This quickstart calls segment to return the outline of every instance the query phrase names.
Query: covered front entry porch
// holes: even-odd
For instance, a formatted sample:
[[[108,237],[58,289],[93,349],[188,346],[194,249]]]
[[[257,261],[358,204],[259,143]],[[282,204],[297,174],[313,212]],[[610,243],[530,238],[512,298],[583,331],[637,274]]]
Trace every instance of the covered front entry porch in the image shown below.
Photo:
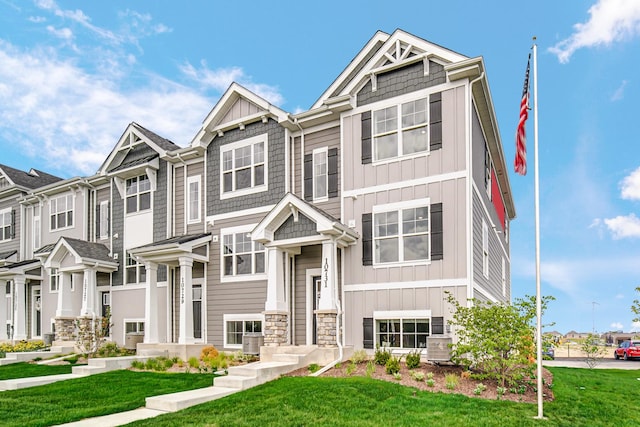
[[[0,334],[0,340],[16,341],[42,338],[41,291],[41,263],[37,260],[29,260],[10,264],[0,269],[0,283],[7,299],[0,317],[4,320],[3,329]]]
[[[321,210],[288,192],[256,227],[252,233],[252,239],[261,243],[267,248],[267,295],[264,314],[264,343],[266,347],[297,345],[314,345],[327,348],[340,346],[342,342],[342,325],[341,292],[343,251],[357,240],[358,236],[356,232]]]
[[[144,338],[143,343],[138,345],[138,349],[167,351],[169,354],[181,357],[199,355],[199,349],[206,341],[206,264],[209,258],[210,233],[175,237],[130,250],[129,253],[146,269],[145,299]],[[159,294],[162,290],[166,292],[166,306],[162,307],[159,303]],[[158,286],[159,270],[163,280],[168,284],[163,289]],[[192,351],[186,346],[195,346]],[[164,324],[166,328],[160,326]]]

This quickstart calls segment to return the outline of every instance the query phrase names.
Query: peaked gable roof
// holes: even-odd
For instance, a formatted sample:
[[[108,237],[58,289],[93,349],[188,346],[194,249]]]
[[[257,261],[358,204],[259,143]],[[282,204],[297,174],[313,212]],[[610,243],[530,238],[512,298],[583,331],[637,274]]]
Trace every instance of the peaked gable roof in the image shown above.
[[[100,271],[113,271],[117,269],[118,263],[111,256],[108,248],[104,244],[66,237],[61,237],[51,251],[44,263],[45,268],[49,268],[55,266],[55,262],[59,262],[64,253],[70,253],[74,258],[75,263],[80,266],[88,265],[92,266]]]
[[[26,172],[1,164],[0,165],[0,175],[7,179],[10,185],[14,185],[26,189],[34,189],[54,183],[62,180],[62,178],[49,174],[33,168]]]

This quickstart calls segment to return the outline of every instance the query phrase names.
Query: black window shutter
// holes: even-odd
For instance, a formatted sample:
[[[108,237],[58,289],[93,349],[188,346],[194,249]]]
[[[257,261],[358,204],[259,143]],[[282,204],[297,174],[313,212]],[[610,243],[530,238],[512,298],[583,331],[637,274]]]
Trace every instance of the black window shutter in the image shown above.
[[[332,148],[328,150],[328,197],[333,198],[338,196],[338,148]]]
[[[16,228],[16,212],[14,208],[12,211],[11,209],[11,220],[10,233],[10,237],[11,239],[15,238]]]
[[[100,228],[101,206],[99,202],[96,206],[95,215],[95,239],[96,241],[100,239]]]
[[[372,162],[372,147],[371,124],[371,111],[367,111],[362,113],[361,118],[362,152],[361,156],[362,164],[367,164]]]
[[[431,335],[436,334],[440,334],[438,335],[444,334],[444,318],[442,317],[432,317],[431,322]]]
[[[313,160],[312,154],[305,154],[304,157],[304,199],[308,201],[313,200],[313,165],[312,158]]]
[[[431,260],[443,260],[443,228],[442,207],[442,203],[438,203],[436,204],[432,204],[430,208],[431,220]]]
[[[363,348],[368,349],[374,349],[374,339],[373,322],[373,318],[363,318]]]
[[[368,266],[373,264],[373,240],[372,236],[373,232],[372,223],[372,213],[366,213],[362,215],[362,232],[363,254],[362,261],[364,266]]]
[[[442,149],[442,108],[441,93],[430,94],[430,119],[429,123],[430,133],[430,150]]]

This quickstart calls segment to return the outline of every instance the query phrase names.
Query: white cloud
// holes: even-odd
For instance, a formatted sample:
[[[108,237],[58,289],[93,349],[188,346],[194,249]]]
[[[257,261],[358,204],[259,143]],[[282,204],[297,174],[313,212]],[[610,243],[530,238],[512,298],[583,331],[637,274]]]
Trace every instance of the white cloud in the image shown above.
[[[640,200],[640,166],[630,174],[623,179],[620,185],[621,189],[621,196],[623,199],[634,200]]]
[[[604,221],[606,225],[612,233],[614,239],[631,238],[635,238],[640,237],[640,219],[638,218],[633,213],[626,216],[618,216],[614,218],[606,219]]]
[[[574,25],[574,33],[568,38],[561,41],[548,50],[556,55],[561,63],[567,63],[574,52],[580,48],[600,46],[608,46],[615,42],[630,39],[640,34],[640,2],[636,0],[599,0],[587,10],[591,18],[585,23],[578,23]]]
[[[623,80],[618,88],[616,89],[611,97],[611,101],[614,102],[623,99],[624,95],[624,91],[628,83],[627,80]]]
[[[27,154],[40,156],[48,161],[51,167],[69,174],[93,174],[115,144],[129,122],[135,121],[182,146],[187,145],[199,129],[202,118],[211,107],[211,101],[201,94],[192,89],[152,75],[147,76],[148,82],[131,90],[123,90],[117,77],[99,72],[91,73],[77,66],[73,60],[60,59],[54,50],[42,48],[31,51],[22,51],[0,39],[0,124],[0,138],[21,145]]]
[[[51,25],[47,26],[47,31],[48,31],[55,36],[61,39],[68,41],[72,40],[74,37],[73,33],[69,28],[65,28],[57,29]]]
[[[27,19],[31,22],[36,23],[41,23],[46,22],[46,18],[41,16],[31,16]]]
[[[614,297],[617,299],[623,299],[626,297],[622,294],[618,294]]]
[[[623,324],[619,322],[614,322],[610,324],[610,328],[613,330],[623,330]]]
[[[631,327],[631,331],[639,331],[640,329],[640,322],[632,322]]]

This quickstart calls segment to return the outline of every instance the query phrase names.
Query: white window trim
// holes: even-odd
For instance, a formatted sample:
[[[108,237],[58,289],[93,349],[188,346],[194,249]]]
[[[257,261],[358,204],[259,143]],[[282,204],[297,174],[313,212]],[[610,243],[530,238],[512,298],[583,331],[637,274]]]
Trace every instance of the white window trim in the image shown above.
[[[372,164],[381,164],[398,161],[399,159],[404,160],[417,157],[421,157],[429,155],[430,151],[430,103],[431,95],[436,92],[430,93],[422,93],[418,96],[405,97],[397,98],[392,102],[377,104],[371,109],[371,154]],[[402,105],[422,99],[427,99],[426,121],[427,131],[427,139],[426,150],[413,153],[401,154],[403,145],[402,142]],[[394,106],[397,108],[397,120],[398,126],[395,132],[398,136],[397,141],[397,155],[382,159],[377,159],[375,155],[375,139],[377,134],[375,132],[375,121],[374,116],[375,112],[386,109]],[[406,129],[416,128],[421,126],[414,126]],[[387,135],[393,132],[388,132],[380,135]]]
[[[268,133],[249,138],[222,146],[220,150],[219,169],[219,198],[222,200],[241,196],[263,192],[268,190]],[[238,190],[234,190],[227,192],[223,192],[224,186],[223,156],[225,152],[252,145],[260,142],[264,142],[264,184]]]
[[[428,336],[432,336],[432,314],[431,310],[393,310],[389,311],[373,311],[374,343],[378,342],[377,336],[378,338],[377,322],[381,320],[392,320],[399,319],[401,322],[405,319],[429,319],[429,331]],[[388,347],[402,351],[410,351],[415,349],[426,351],[426,348],[422,348]],[[399,334],[402,338],[402,329]]]
[[[505,259],[506,258],[502,257],[502,293],[503,297],[506,297],[506,266]]]
[[[187,202],[185,206],[186,210],[185,215],[187,222],[187,224],[195,224],[201,222],[201,213],[202,207],[201,203],[202,197],[201,175],[196,175],[194,176],[190,176],[187,178],[186,189],[186,196]],[[191,219],[191,194],[190,187],[192,183],[197,183],[198,192],[197,203],[197,207],[196,218]]]
[[[50,232],[58,232],[74,228],[75,220],[75,194],[71,194],[64,194],[59,196],[53,197],[49,199],[49,208],[48,225]],[[72,212],[72,224],[67,226],[53,229],[51,228],[52,204],[51,202],[55,200],[56,202],[56,210],[57,208],[57,200],[71,196],[71,208],[64,211],[65,212]],[[56,212],[56,216],[59,212]]]
[[[108,239],[109,235],[108,231],[109,229],[109,210],[108,212],[109,206],[109,201],[100,201],[100,208],[99,212],[100,218],[100,223],[99,238],[102,240]],[[106,218],[103,218],[103,208],[106,213]],[[105,233],[103,235],[103,228]]]
[[[8,224],[10,231],[8,240],[4,238],[4,232],[3,234],[3,238],[0,239],[3,242],[12,240],[10,236],[11,234],[11,208],[5,208],[7,209],[0,210],[0,219],[2,219],[2,224],[0,224],[0,228],[3,228],[7,226],[7,224],[4,224],[4,215],[8,213],[9,213],[9,224]]]
[[[145,279],[146,277],[146,268],[144,264],[134,257],[129,255],[128,251],[125,251],[124,273],[123,284],[124,286],[141,285],[145,285],[146,281],[138,281],[140,278],[140,270],[145,268]],[[127,278],[128,270],[136,267],[136,282],[127,283]],[[127,263],[130,257],[135,263],[130,265]]]
[[[224,236],[226,235],[245,232],[248,233],[252,231],[257,225],[257,224],[251,224],[225,228],[221,229],[219,241],[220,245],[220,279],[222,283],[243,282],[252,281],[267,280],[268,250],[265,250],[265,272],[263,273],[239,275],[227,276],[224,275]]]
[[[493,170],[491,156],[487,145],[485,143],[485,173],[486,187],[485,189],[489,200],[492,200],[492,172]]]
[[[35,207],[34,209],[34,213],[32,225],[32,246],[33,244],[32,252],[33,252],[40,248],[41,244],[41,218],[40,214],[36,215],[35,212]]]
[[[153,210],[154,202],[154,191],[155,185],[153,180],[152,182],[152,177],[147,173],[143,173],[126,179],[124,179],[124,184],[123,210],[125,217],[128,217],[142,214],[150,212]],[[140,195],[150,193],[149,208],[145,209],[140,209]],[[127,194],[127,180],[136,178],[137,191],[133,194]],[[127,212],[127,199],[134,196],[135,195],[137,202],[136,206],[137,206],[136,210],[132,212]],[[141,192],[139,186],[141,176],[146,176],[150,186],[149,190],[142,191]]]
[[[49,287],[49,293],[58,293],[60,288],[60,281],[62,277],[60,270],[57,268],[54,269],[57,271],[55,275],[51,273],[54,268],[51,268],[48,275],[49,277],[49,284],[48,289]],[[52,276],[58,277],[57,278],[56,284],[56,288],[55,290],[51,288],[52,282]]]
[[[400,202],[373,206],[372,211],[373,217],[377,213],[382,213],[394,211],[400,211],[404,209],[408,209],[427,206],[429,218],[428,220],[429,252],[429,256],[426,260],[403,261],[380,263],[375,263],[375,253],[373,255],[373,268],[386,268],[396,266],[404,266],[427,265],[431,263],[431,217],[431,207],[430,198],[426,198]],[[372,250],[375,252],[375,234],[373,229],[372,232]],[[401,225],[401,215],[399,218],[399,228]],[[400,245],[398,249],[400,251]]]
[[[123,340],[127,333],[126,330],[127,323],[136,323],[136,328],[138,333],[140,332],[139,329],[139,325],[137,324],[141,323],[144,324],[146,319],[142,318],[124,318],[123,321]],[[146,329],[146,324],[145,326],[145,331]]]
[[[483,274],[485,278],[489,279],[489,254],[488,231],[488,226],[485,220],[483,218],[482,225],[482,260]]]
[[[264,336],[264,330],[265,322],[263,314],[255,313],[250,314],[223,314],[223,348],[238,349],[242,349],[242,344],[228,344],[227,339],[227,321],[262,321],[262,333]]]
[[[328,161],[328,147],[323,147],[312,150],[312,196],[313,194],[312,200],[315,202],[321,202],[329,200],[328,193],[329,193],[328,182],[329,171],[328,170],[329,166]],[[316,154],[320,154],[324,152],[325,158],[326,169],[325,180],[325,188],[326,194],[321,197],[316,197],[316,173],[315,175],[316,167]]]

